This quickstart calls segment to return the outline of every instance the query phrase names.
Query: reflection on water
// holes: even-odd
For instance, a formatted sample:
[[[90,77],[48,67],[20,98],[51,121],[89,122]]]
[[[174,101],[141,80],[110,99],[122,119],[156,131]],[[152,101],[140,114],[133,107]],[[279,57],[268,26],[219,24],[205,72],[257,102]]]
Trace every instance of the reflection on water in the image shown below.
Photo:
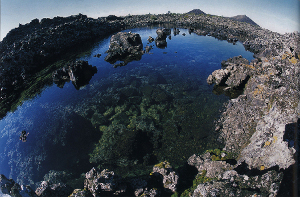
[[[181,166],[193,153],[200,153],[208,149],[222,146],[216,139],[213,127],[214,120],[218,117],[222,105],[228,98],[223,95],[218,96],[212,93],[213,87],[206,84],[206,79],[211,72],[220,68],[220,62],[231,57],[241,55],[248,59],[252,59],[252,54],[244,50],[242,44],[238,43],[234,45],[208,37],[198,36],[194,34],[188,34],[188,30],[184,29],[177,30],[171,40],[166,38],[167,46],[162,49],[157,47],[146,39],[157,37],[156,29],[132,29],[132,33],[140,33],[144,48],[151,47],[151,53],[145,53],[139,61],[133,61],[122,67],[115,68],[109,63],[104,61],[105,53],[109,47],[109,38],[102,41],[94,48],[91,54],[80,58],[97,69],[97,73],[93,72],[85,83],[74,87],[70,81],[64,81],[63,89],[54,84],[46,88],[38,96],[25,102],[14,112],[8,113],[0,122],[0,173],[21,183],[30,184],[42,180],[44,175],[51,170],[63,171],[71,178],[78,178],[80,174],[89,171],[92,166],[103,168],[108,168],[123,176],[134,176],[148,173],[153,164],[167,159],[174,166]],[[26,143],[19,140],[20,135],[23,130],[29,132]],[[102,56],[93,57],[97,54]]]
[[[53,81],[58,87],[63,88],[64,84],[67,82],[72,81],[74,87],[78,90],[83,86],[87,85],[91,79],[94,74],[97,73],[97,68],[90,65],[89,65],[87,61],[77,61],[74,63],[72,63],[54,71],[52,75],[53,77]]]

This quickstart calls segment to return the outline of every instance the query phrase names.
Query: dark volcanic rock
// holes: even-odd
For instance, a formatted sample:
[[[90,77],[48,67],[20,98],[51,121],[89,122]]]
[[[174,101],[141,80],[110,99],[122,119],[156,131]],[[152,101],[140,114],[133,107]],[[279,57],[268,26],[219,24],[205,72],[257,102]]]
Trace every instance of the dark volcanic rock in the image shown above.
[[[58,86],[59,87],[63,87],[65,83],[71,80],[73,84],[77,90],[81,87],[88,84],[94,74],[97,73],[97,68],[94,66],[89,65],[87,61],[77,61],[75,62],[70,64],[64,67],[53,72],[52,77],[53,75],[53,80]]]
[[[106,20],[122,20],[125,18],[114,16],[116,15],[110,15],[106,17]]]
[[[249,65],[249,61],[242,57],[243,56],[239,56],[237,57],[231,58],[226,61],[222,61],[222,69],[217,70],[212,73],[207,79],[207,83],[209,84],[213,84],[214,83],[219,86],[228,86],[229,88],[238,89],[243,89],[249,78],[253,75],[255,67],[253,65]]]
[[[23,196],[35,197],[37,196],[31,188],[32,187],[28,186],[20,185],[13,180],[11,179],[7,179],[4,175],[0,174],[0,195],[5,194],[12,196],[18,196],[16,197]]]
[[[98,171],[94,168],[93,168],[88,172],[86,173],[86,177],[84,185],[84,188],[90,191],[93,195],[93,196],[97,196],[102,193],[112,193],[116,188],[116,184],[115,179],[114,181],[115,176],[113,171],[104,170],[100,172],[101,171]]]
[[[236,21],[248,23],[255,26],[260,26],[255,23],[255,22],[245,15],[236,15],[238,16],[230,17],[229,18]]]
[[[136,60],[140,60],[143,54],[143,43],[142,43],[140,35],[135,33],[128,32],[119,32],[111,37],[109,49],[105,52],[109,54],[105,57],[105,61],[109,62],[109,63],[113,64],[118,61],[123,61],[123,65],[125,65],[131,61]]]
[[[35,78],[35,74],[44,68],[48,66],[61,58],[61,56],[70,51],[83,45],[80,44],[102,38],[114,32],[119,31],[125,26],[118,20],[112,24],[103,18],[94,19],[89,18],[85,15],[80,14],[75,16],[65,17],[56,17],[52,19],[45,18],[40,21],[36,18],[29,23],[24,25],[20,24],[18,28],[12,29],[0,43],[0,104],[7,106],[14,102],[20,97],[19,92],[23,91],[29,85],[28,82]],[[2,112],[1,110],[1,116],[5,115],[6,111]]]
[[[191,166],[195,166],[198,170],[198,174],[195,178],[194,183],[198,183],[196,188],[187,191],[190,196],[219,196],[223,197],[232,196],[254,196],[258,194],[258,193],[262,196],[276,196],[279,190],[279,187],[283,174],[282,172],[278,172],[274,169],[267,171],[266,170],[258,171],[249,170],[245,164],[236,165],[232,165],[227,162],[226,158],[229,155],[225,152],[224,152],[218,151],[212,151],[213,153],[208,152],[199,156],[194,155],[189,158],[188,162]]]
[[[169,162],[165,161],[158,164],[153,167],[153,176],[162,176],[163,187],[172,191],[173,192],[175,192],[176,191],[179,177],[175,171],[173,169]]]
[[[199,9],[194,9],[186,13],[188,14],[192,14],[199,15],[204,14],[205,16],[206,13]]]
[[[155,43],[158,48],[162,48],[162,49],[166,47],[167,45],[167,44],[166,40],[167,36],[171,34],[171,30],[169,29],[164,28],[162,29],[160,28],[156,30],[157,36],[155,40]]]
[[[54,196],[69,196],[71,192],[72,194],[73,189],[69,186],[65,184],[61,183],[58,183],[50,185],[47,181],[43,181],[40,185],[36,190],[35,192],[37,196],[45,197]]]

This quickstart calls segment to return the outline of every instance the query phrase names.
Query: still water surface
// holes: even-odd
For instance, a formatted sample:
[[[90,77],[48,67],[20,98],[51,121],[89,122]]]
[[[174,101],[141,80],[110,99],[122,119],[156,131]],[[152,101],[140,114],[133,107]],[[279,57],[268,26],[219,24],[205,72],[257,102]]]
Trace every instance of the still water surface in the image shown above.
[[[93,49],[79,58],[86,61],[97,68],[97,72],[87,85],[77,90],[71,82],[65,83],[63,87],[59,87],[55,84],[45,87],[42,93],[29,100],[25,101],[13,112],[9,112],[0,122],[0,173],[23,184],[31,184],[43,180],[44,175],[51,170],[62,171],[70,178],[78,178],[80,174],[88,171],[93,167],[108,168],[123,176],[135,176],[151,172],[151,167],[156,163],[167,159],[175,167],[182,165],[193,153],[200,153],[208,149],[222,146],[216,139],[216,135],[213,131],[214,122],[220,113],[221,107],[229,98],[223,95],[216,96],[212,93],[213,87],[206,83],[207,76],[221,67],[220,62],[229,58],[240,55],[249,60],[253,59],[252,53],[245,51],[241,43],[235,45],[206,36],[199,36],[195,34],[189,34],[186,29],[180,29],[180,34],[175,36],[171,33],[171,39],[167,38],[167,47],[162,49],[147,41],[149,36],[156,37],[156,28],[131,29],[132,32],[140,34],[144,46],[154,46],[151,51],[143,55],[141,61],[133,61],[123,67],[114,68],[110,63],[104,61],[105,52],[109,47],[109,37],[94,45]],[[23,129],[29,132],[27,142],[23,142],[18,139]],[[99,58],[93,55],[102,54]]]

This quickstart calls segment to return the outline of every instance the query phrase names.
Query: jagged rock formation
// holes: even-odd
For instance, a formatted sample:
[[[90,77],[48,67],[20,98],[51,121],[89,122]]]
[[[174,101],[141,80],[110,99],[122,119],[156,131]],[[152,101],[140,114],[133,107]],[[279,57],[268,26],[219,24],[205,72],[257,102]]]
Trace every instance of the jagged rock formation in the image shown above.
[[[157,36],[155,39],[155,43],[158,48],[162,48],[162,49],[166,47],[167,45],[167,44],[166,40],[167,36],[171,34],[171,30],[169,29],[164,28],[162,29],[160,28],[156,30]]]
[[[230,89],[243,89],[248,80],[253,74],[253,70],[251,69],[252,65],[249,65],[249,61],[239,56],[240,57],[231,58],[226,61],[222,61],[222,69],[217,70],[212,73],[207,79],[207,83],[211,85],[211,84],[215,84],[219,86],[226,86]]]
[[[284,173],[273,170],[261,172],[246,170],[247,169],[240,170],[240,166],[235,166],[230,164],[226,162],[226,152],[219,152],[215,151],[210,153],[208,152],[199,156],[194,155],[189,158],[188,163],[193,166],[197,168],[199,172],[194,181],[193,189],[186,190],[184,194],[188,195],[197,196],[219,196],[223,197],[228,196],[254,196],[258,194],[262,196],[276,196],[278,192],[281,179]]]
[[[221,137],[225,144],[224,150],[228,151],[234,154],[239,165],[246,164],[248,169],[255,169],[259,171],[268,170],[263,174],[267,177],[273,168],[286,169],[293,165],[297,165],[295,160],[299,159],[294,155],[298,149],[297,140],[293,137],[287,137],[287,133],[293,133],[294,137],[299,131],[300,105],[299,82],[300,71],[299,54],[299,34],[292,33],[274,37],[265,42],[272,43],[269,45],[261,45],[263,39],[256,39],[250,42],[246,41],[244,44],[256,52],[256,59],[249,64],[237,67],[239,79],[243,79],[244,74],[249,75],[242,94],[235,99],[230,100],[219,122],[217,129],[221,133]],[[231,71],[227,68],[216,71],[208,78],[208,82],[219,83],[223,81],[228,85],[232,84],[230,78],[232,75]],[[289,125],[297,125],[289,132]],[[236,63],[240,64],[239,58],[235,58]]]
[[[106,61],[112,64],[113,64],[117,61],[124,61],[116,65],[114,65],[114,67],[127,65],[130,61],[136,60],[140,60],[143,54],[143,44],[140,35],[135,33],[128,32],[119,32],[111,37],[109,49],[105,52],[108,54],[105,58],[105,62]]]
[[[116,186],[115,178],[114,177],[115,175],[113,171],[104,170],[100,172],[98,171],[94,168],[93,168],[88,172],[86,173],[86,177],[84,185],[85,188],[91,192],[93,196],[97,196],[101,194],[99,193],[111,192],[115,190]]]
[[[176,190],[176,187],[178,183],[178,179],[179,177],[173,169],[169,162],[165,161],[158,164],[153,167],[153,172],[151,173],[155,176],[162,176],[163,184],[164,188],[171,190],[173,192],[177,191]]]

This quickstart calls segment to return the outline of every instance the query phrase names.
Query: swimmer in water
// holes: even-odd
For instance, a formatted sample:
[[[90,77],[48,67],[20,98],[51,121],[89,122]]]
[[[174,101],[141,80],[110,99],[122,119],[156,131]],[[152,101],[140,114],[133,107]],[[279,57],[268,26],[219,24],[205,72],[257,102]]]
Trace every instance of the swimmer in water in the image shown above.
[[[29,131],[27,134],[25,130],[23,130],[21,134],[19,139],[23,141],[21,142],[26,142],[27,140],[27,136],[29,135]]]

